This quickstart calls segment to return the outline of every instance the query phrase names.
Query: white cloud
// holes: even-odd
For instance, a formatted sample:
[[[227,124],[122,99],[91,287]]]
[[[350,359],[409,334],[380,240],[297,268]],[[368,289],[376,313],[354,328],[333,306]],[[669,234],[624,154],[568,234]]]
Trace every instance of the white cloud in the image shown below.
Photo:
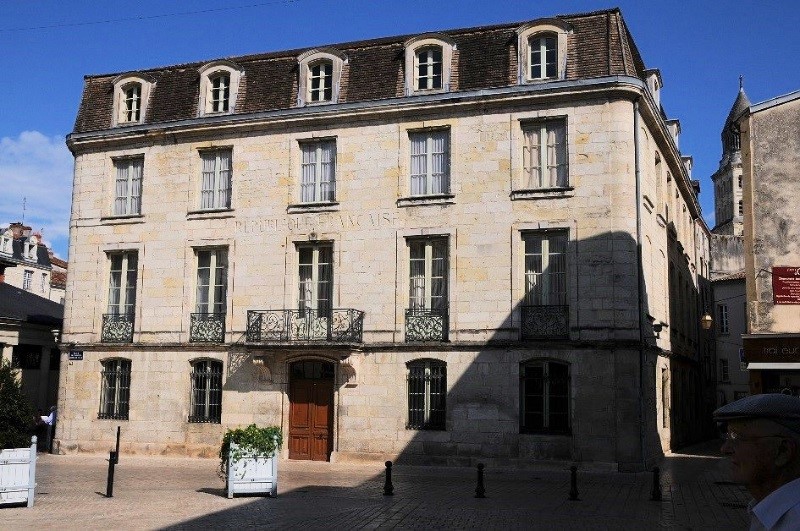
[[[0,209],[0,227],[15,221],[22,221],[24,199],[26,204],[24,222],[35,231],[43,230],[45,240],[62,256],[66,256],[66,242],[68,238],[71,200],[73,158],[66,146],[64,137],[58,136],[48,137],[37,131],[24,131],[17,138],[5,137],[0,138]]]

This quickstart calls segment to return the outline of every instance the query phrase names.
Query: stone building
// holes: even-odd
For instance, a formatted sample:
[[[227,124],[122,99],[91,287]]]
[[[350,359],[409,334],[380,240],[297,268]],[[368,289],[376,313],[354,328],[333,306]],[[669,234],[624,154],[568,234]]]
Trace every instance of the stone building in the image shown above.
[[[800,395],[800,211],[796,203],[800,195],[800,90],[749,106],[737,120],[741,136],[744,209],[744,237],[748,333],[743,338],[745,356],[750,372],[751,392],[784,392]]]
[[[708,276],[709,241],[685,157],[678,150],[679,123],[665,120],[659,71],[647,69],[618,9],[517,23],[384,38],[85,78],[83,98],[68,145],[76,158],[64,346],[83,353],[82,359],[63,364],[62,413],[56,439],[61,451],[105,451],[120,423],[125,452],[215,455],[225,428],[252,423],[281,425],[287,441],[281,456],[292,459],[378,460],[462,464],[477,460],[507,464],[554,460],[622,470],[643,468],[672,446],[698,439],[702,420],[698,284]]]

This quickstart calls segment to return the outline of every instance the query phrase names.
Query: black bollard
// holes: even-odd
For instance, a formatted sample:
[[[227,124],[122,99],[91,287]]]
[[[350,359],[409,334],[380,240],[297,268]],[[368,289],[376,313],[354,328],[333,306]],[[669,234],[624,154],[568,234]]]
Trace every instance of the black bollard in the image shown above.
[[[113,497],[114,466],[119,462],[120,431],[122,426],[118,426],[116,438],[116,449],[109,452],[107,483],[107,488],[106,497]]]
[[[475,493],[475,498],[485,498],[484,475],[484,469],[485,465],[482,463],[477,463],[477,487]]]
[[[658,466],[653,469],[653,482],[651,496],[651,501],[662,501],[662,495],[660,483],[660,470]]]
[[[107,484],[107,488],[106,497],[109,498],[113,497],[114,468],[116,464],[117,460],[117,454],[113,450],[109,452],[108,469]]]
[[[570,468],[571,474],[571,485],[569,495],[569,500],[574,501],[578,501],[579,499],[578,495],[577,482],[577,467],[573,466]]]
[[[393,495],[393,486],[391,477],[392,463],[391,461],[386,461],[385,464],[386,470],[386,474],[383,495],[388,496]]]

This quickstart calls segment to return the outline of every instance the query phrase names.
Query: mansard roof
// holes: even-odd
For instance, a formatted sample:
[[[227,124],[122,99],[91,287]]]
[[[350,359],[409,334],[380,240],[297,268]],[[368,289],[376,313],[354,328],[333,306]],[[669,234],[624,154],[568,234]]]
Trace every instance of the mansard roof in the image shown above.
[[[404,43],[416,35],[397,36],[260,54],[226,58],[240,66],[244,72],[234,114],[241,115],[292,108],[297,105],[298,75],[297,58],[305,51],[315,48],[335,48],[347,56],[349,75],[343,78],[340,102],[346,103],[370,101],[403,97]],[[566,80],[573,80],[624,74],[644,79],[645,66],[619,10],[610,10],[554,17],[573,28],[567,46]],[[518,23],[439,31],[455,43],[454,59],[457,78],[451,87],[451,92],[470,91],[515,85],[517,81],[517,33]],[[200,77],[197,70],[210,61],[200,62],[129,72],[154,81],[144,124],[164,123],[198,117]],[[113,81],[121,74],[86,76],[83,94],[73,133],[84,133],[112,128],[113,117]]]

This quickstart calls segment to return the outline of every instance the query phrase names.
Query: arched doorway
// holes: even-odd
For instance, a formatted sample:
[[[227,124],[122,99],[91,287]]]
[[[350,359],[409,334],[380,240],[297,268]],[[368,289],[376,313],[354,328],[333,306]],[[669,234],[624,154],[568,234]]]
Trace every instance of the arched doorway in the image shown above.
[[[289,458],[301,460],[328,461],[332,452],[333,432],[333,395],[335,367],[333,363],[319,360],[302,360],[290,364],[289,398],[290,402],[289,427]]]

